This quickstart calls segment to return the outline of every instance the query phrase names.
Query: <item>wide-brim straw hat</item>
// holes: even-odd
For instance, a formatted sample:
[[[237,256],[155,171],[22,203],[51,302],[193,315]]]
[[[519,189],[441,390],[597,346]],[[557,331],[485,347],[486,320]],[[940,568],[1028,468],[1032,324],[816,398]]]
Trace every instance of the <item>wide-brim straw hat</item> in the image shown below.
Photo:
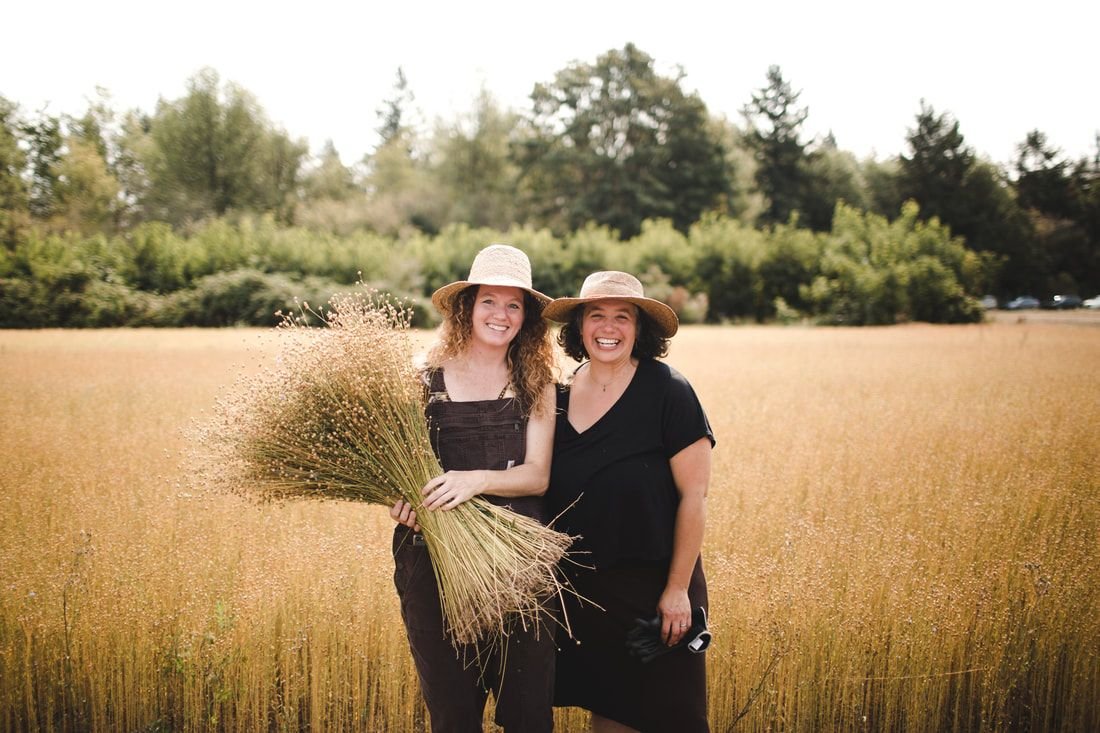
[[[665,338],[673,336],[678,329],[678,318],[671,308],[658,300],[646,297],[641,282],[631,274],[618,271],[601,271],[590,274],[584,281],[578,297],[564,297],[553,300],[543,311],[543,318],[560,323],[568,323],[576,307],[599,300],[614,299],[632,303],[644,311],[654,322]]]
[[[544,305],[552,300],[549,296],[533,289],[530,262],[526,254],[517,248],[506,244],[493,244],[484,248],[475,256],[467,279],[454,282],[444,286],[435,291],[432,296],[432,303],[439,312],[446,314],[450,313],[455,295],[471,285],[488,285],[520,288],[531,294],[534,298]]]

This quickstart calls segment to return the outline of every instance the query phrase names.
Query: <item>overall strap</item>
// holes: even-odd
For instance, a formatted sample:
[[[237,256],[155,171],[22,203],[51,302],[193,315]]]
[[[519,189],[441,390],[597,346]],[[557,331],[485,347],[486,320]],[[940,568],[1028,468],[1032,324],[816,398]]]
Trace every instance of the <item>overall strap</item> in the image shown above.
[[[429,403],[443,401],[450,401],[445,382],[442,369],[436,367],[426,369],[422,377],[425,386],[427,401]]]

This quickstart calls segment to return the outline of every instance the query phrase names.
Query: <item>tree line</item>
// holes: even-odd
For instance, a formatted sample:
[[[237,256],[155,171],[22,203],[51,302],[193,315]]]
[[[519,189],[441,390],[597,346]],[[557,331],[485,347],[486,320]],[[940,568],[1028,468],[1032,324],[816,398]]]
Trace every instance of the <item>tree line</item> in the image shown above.
[[[810,318],[833,323],[889,323],[907,320],[964,321],[981,317],[973,296],[1100,292],[1100,137],[1093,157],[1070,160],[1038,129],[1025,134],[1009,169],[979,158],[966,143],[958,120],[921,100],[904,152],[892,158],[859,160],[830,138],[807,140],[802,128],[809,114],[779,67],[770,67],[736,122],[711,115],[702,99],[682,89],[683,77],[658,74],[653,58],[631,43],[588,62],[574,62],[533,88],[528,110],[505,110],[484,90],[467,113],[426,130],[411,122],[414,94],[399,68],[391,97],[378,108],[378,146],[356,164],[345,165],[330,141],[315,158],[307,144],[273,125],[253,95],[207,68],[192,77],[182,98],[159,101],[154,112],[116,112],[104,92],[81,117],[26,112],[0,96],[0,301],[4,326],[257,323],[270,321],[269,307],[364,279],[419,303],[439,281],[463,276],[471,237],[529,243],[547,293],[574,293],[586,267],[632,267],[696,320]]]

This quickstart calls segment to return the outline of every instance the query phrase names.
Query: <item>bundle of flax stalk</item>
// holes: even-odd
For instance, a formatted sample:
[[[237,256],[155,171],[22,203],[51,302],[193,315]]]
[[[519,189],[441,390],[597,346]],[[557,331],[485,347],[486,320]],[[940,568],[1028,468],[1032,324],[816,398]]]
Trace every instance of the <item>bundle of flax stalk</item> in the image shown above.
[[[283,339],[275,368],[248,382],[236,398],[220,402],[215,439],[202,442],[219,447],[219,482],[249,497],[263,500],[310,499],[339,499],[391,506],[400,498],[414,506],[434,567],[445,620],[454,644],[469,643],[507,633],[509,621],[534,622],[547,600],[561,591],[557,567],[570,542],[570,537],[477,497],[449,511],[422,511],[421,486],[443,471],[432,451],[424,411],[424,390],[412,357],[407,312],[363,293],[334,299],[324,318],[327,328],[313,328],[287,318],[281,327]]]

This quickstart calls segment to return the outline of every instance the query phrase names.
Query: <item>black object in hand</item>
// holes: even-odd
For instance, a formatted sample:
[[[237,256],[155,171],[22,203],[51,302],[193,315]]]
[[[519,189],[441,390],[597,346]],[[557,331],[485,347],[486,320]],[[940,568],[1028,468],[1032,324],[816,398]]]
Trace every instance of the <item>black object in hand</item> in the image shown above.
[[[707,626],[706,610],[702,607],[698,607],[692,610],[692,623],[688,630],[677,644],[670,646],[663,641],[661,630],[661,618],[659,614],[650,619],[637,619],[633,628],[628,632],[626,645],[629,653],[645,664],[676,649],[685,648],[694,653],[702,653],[711,643],[712,635]]]

